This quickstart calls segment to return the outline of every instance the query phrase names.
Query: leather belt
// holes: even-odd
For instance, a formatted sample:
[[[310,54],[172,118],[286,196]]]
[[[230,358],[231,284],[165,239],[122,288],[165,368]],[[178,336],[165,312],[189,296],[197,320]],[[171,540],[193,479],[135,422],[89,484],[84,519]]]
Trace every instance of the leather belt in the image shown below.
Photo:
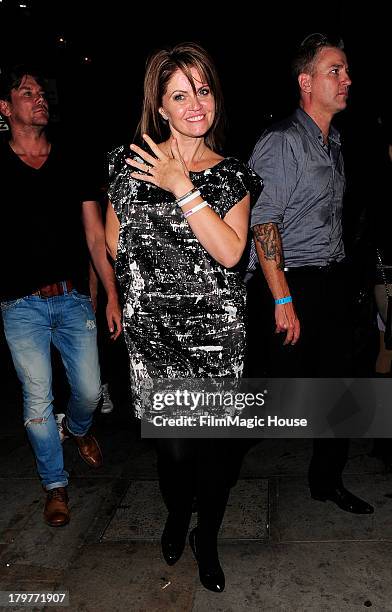
[[[314,265],[298,266],[290,267],[292,266],[284,267],[284,273],[290,273],[299,272],[297,273],[317,272],[328,273],[337,270],[345,262],[342,261],[338,262],[331,262],[325,265],[319,265],[321,266]]]
[[[64,295],[64,293],[68,293],[72,291],[74,286],[71,280],[62,281],[57,283],[50,284],[46,286],[41,287],[36,291],[31,294],[36,295],[42,298],[49,298],[57,296]]]

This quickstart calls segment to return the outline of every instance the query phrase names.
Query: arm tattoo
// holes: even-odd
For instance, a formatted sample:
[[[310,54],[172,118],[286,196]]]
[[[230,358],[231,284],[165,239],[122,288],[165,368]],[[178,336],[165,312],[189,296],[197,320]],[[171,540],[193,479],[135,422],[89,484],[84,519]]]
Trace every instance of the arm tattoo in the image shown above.
[[[263,252],[265,259],[275,261],[277,269],[283,271],[284,267],[284,260],[281,239],[276,223],[266,223],[264,224],[256,225],[253,229],[256,242],[258,242]]]

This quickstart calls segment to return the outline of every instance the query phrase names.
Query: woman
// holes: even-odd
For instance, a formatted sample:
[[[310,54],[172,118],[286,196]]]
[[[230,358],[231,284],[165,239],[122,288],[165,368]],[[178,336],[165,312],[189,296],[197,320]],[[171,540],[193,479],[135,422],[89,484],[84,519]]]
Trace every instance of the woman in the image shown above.
[[[107,221],[107,241],[109,250],[116,262],[116,271],[124,298],[124,330],[130,358],[132,387],[136,413],[141,416],[141,380],[148,378],[173,378],[238,377],[242,374],[245,342],[244,324],[245,290],[239,274],[232,269],[240,260],[247,241],[251,186],[259,188],[260,179],[235,158],[224,158],[219,153],[223,119],[222,94],[214,65],[205,50],[192,42],[154,53],[147,64],[144,86],[144,100],[138,135],[149,148],[133,145],[115,150],[110,157],[111,180]],[[197,497],[198,527],[190,533],[190,544],[197,560],[201,582],[207,589],[222,592],[226,583],[217,552],[217,536],[228,498],[231,476],[227,467],[227,454],[222,451],[226,441],[207,439],[162,439],[157,441],[160,487],[169,512],[162,538],[162,554],[170,566],[182,555],[191,515],[193,497]]]

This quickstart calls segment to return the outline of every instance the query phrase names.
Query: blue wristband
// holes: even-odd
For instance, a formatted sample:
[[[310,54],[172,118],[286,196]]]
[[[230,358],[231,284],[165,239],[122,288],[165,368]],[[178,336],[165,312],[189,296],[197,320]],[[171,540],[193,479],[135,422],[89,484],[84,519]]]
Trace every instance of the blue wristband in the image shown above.
[[[287,296],[279,299],[275,299],[275,304],[278,305],[284,304],[292,302],[292,298],[291,296]]]

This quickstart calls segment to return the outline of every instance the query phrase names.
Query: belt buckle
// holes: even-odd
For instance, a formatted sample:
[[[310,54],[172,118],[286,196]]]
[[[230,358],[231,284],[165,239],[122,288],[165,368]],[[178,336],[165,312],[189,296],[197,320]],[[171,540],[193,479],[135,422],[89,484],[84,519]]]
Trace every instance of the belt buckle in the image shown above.
[[[57,286],[57,283],[53,283],[55,284],[48,285],[39,289],[39,294],[41,298],[46,299],[47,299],[56,295],[57,295],[57,293],[53,291],[54,286]]]
[[[39,288],[37,292],[40,298],[44,299],[48,299],[62,294],[63,292],[63,288],[61,284],[62,283],[54,283],[49,285]]]
[[[37,296],[41,298],[41,299],[45,299],[48,297],[44,295],[43,294],[41,290],[42,289],[37,289],[36,291],[32,292],[31,296],[32,295]]]
[[[62,281],[45,286],[40,288],[31,295],[37,295],[43,299],[47,299],[53,297],[64,295],[65,289],[69,293],[73,287],[72,283],[70,280]]]

